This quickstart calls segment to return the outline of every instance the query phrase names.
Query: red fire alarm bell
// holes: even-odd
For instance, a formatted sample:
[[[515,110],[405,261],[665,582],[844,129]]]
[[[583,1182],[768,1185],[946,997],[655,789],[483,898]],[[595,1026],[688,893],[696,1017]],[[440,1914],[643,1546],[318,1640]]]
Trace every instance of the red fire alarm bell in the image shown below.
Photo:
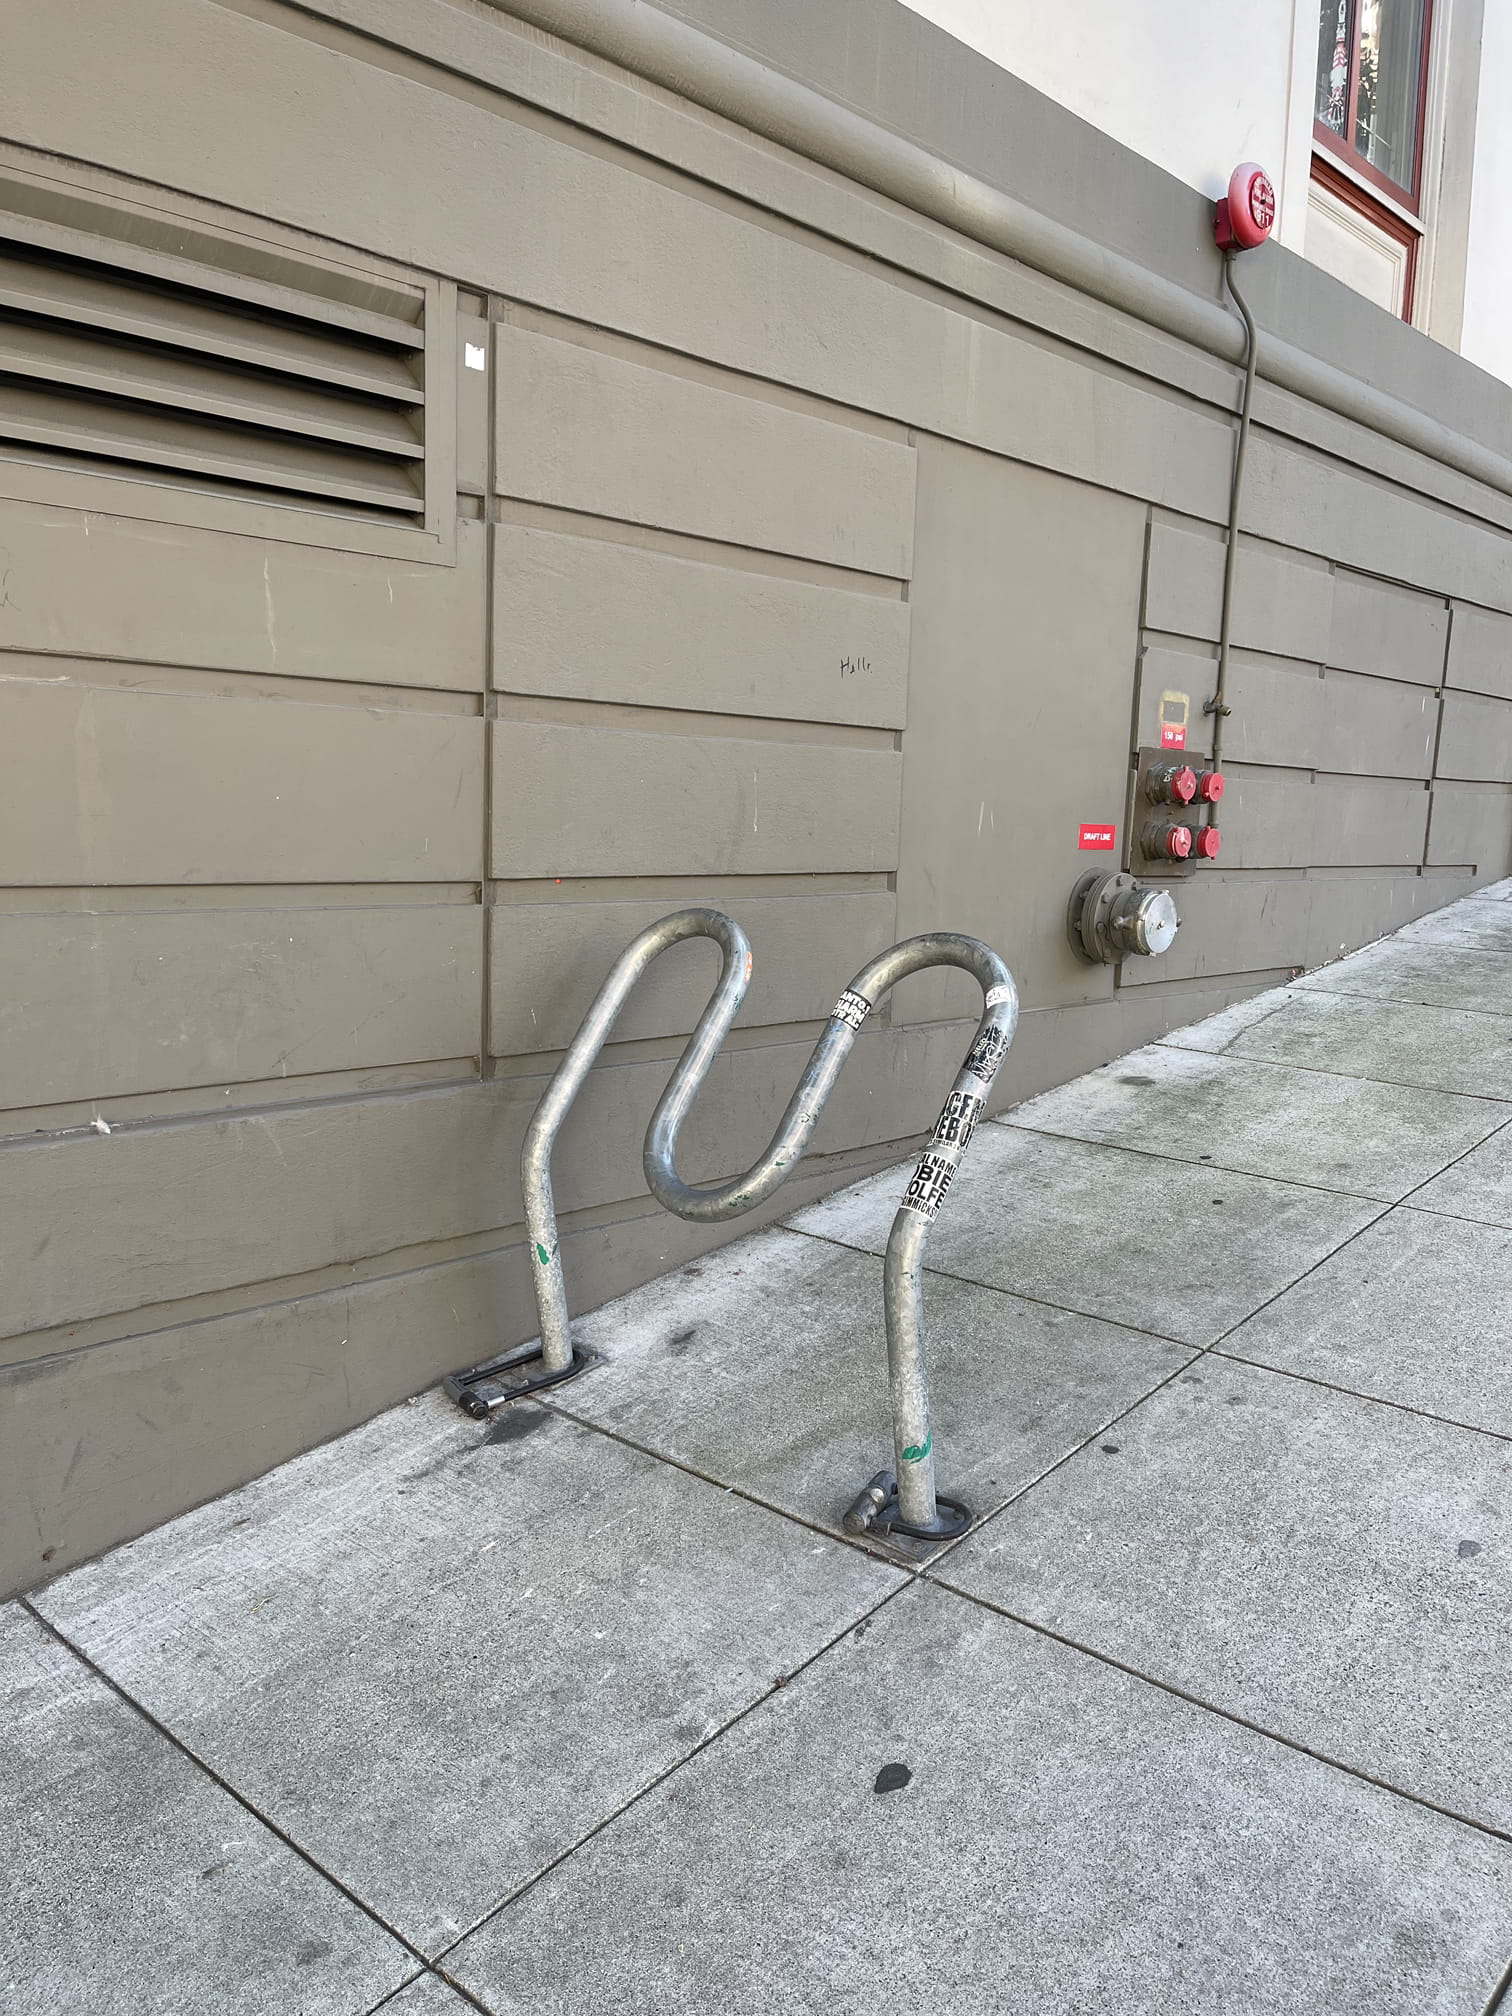
[[[1276,211],[1275,191],[1269,177],[1256,163],[1245,163],[1236,168],[1230,179],[1227,195],[1216,203],[1215,238],[1219,248],[1251,249],[1263,243],[1273,228]]]

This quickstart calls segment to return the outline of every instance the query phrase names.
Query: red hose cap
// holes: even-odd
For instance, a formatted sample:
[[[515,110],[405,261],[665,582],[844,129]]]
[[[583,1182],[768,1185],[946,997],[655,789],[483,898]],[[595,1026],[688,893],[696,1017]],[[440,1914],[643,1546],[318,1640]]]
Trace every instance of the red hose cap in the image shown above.
[[[1224,779],[1221,773],[1214,771],[1204,771],[1196,780],[1196,800],[1204,804],[1216,804],[1222,797],[1225,786]]]
[[[1220,851],[1221,839],[1219,831],[1211,826],[1202,826],[1195,835],[1195,850],[1199,859],[1211,861],[1216,859]]]
[[[1190,804],[1197,793],[1198,781],[1196,774],[1190,766],[1181,766],[1172,773],[1168,781],[1168,789],[1170,797],[1173,801],[1184,805]]]
[[[1164,850],[1169,857],[1175,860],[1185,860],[1191,855],[1193,841],[1193,836],[1190,828],[1180,824],[1169,826],[1164,837]]]
[[[1243,163],[1233,171],[1226,196],[1218,201],[1215,218],[1215,239],[1220,248],[1253,249],[1265,241],[1274,226],[1276,211],[1276,199],[1273,185],[1264,170],[1256,163]]]

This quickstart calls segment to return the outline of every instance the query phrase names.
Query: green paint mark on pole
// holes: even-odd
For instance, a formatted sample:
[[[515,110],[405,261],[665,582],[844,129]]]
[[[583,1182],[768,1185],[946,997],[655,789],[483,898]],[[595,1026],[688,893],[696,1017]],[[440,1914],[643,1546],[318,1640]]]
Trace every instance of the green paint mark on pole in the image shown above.
[[[921,1462],[928,1456],[932,1447],[932,1430],[927,1436],[923,1445],[911,1445],[902,1449],[902,1460],[909,1462]]]
[[[552,1255],[541,1242],[537,1242],[535,1250],[539,1262],[543,1267],[551,1265]]]

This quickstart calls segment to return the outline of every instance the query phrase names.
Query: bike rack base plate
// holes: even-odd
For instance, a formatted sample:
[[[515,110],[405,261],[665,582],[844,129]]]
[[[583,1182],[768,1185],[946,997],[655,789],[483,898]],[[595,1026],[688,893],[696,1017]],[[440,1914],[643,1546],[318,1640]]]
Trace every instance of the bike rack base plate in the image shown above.
[[[601,1355],[574,1344],[571,1362],[563,1368],[545,1369],[540,1348],[532,1344],[506,1353],[442,1380],[442,1390],[468,1414],[482,1420],[510,1401],[571,1380],[602,1361]]]

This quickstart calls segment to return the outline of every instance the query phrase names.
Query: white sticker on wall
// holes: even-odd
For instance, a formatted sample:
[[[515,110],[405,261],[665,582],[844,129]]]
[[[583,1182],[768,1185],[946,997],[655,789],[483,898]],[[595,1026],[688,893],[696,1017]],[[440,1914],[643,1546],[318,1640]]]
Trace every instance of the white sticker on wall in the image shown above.
[[[486,350],[484,346],[464,341],[464,366],[470,370],[482,371],[486,370]]]

